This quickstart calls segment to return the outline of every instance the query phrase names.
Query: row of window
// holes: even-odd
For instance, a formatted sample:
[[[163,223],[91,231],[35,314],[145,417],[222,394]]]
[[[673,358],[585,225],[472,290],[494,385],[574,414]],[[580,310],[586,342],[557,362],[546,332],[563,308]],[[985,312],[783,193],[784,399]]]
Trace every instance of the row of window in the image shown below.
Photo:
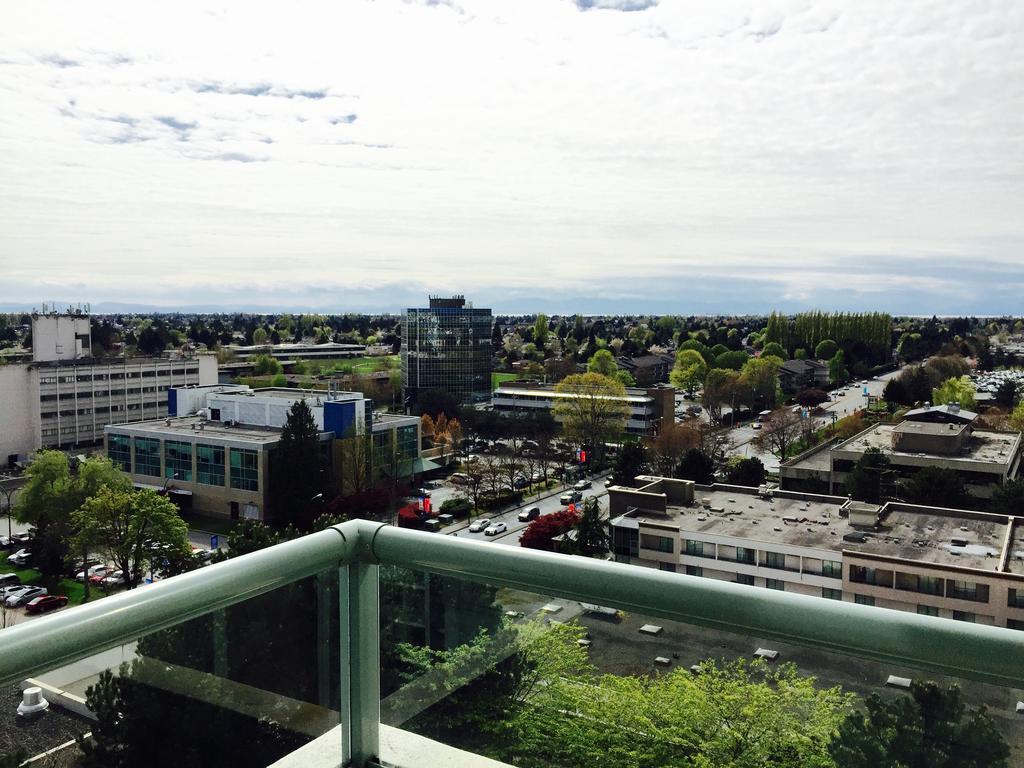
[[[50,376],[40,377],[40,384],[73,383],[85,383],[100,381],[134,379],[143,378],[152,378],[156,376],[184,376],[188,374],[194,375],[198,373],[198,367],[170,369],[163,368],[152,370],[119,372],[96,374],[85,374]]]
[[[937,596],[984,603],[989,602],[989,586],[966,581],[907,573],[856,565],[850,565],[849,576],[851,582]],[[1017,599],[1014,592],[1010,605],[1014,605]]]
[[[164,442],[162,458],[159,439],[138,437],[132,438],[126,435],[110,434],[108,438],[108,456],[115,465],[128,472],[143,476],[172,478],[187,482],[193,482],[193,445],[189,442],[168,440]],[[195,449],[195,478],[201,485],[224,486],[226,477],[225,450],[223,446],[196,444]],[[259,466],[258,451],[230,447],[230,488],[259,492]]]
[[[718,560],[755,565],[757,560],[755,549],[736,547],[735,556],[731,557],[719,555]],[[764,559],[759,565],[780,570],[798,570],[786,565],[786,556],[782,553],[766,551]],[[709,552],[705,554],[704,542],[696,540],[686,540],[684,544],[684,553],[691,556],[715,558],[713,544]],[[823,560],[820,575],[835,578],[842,578],[842,566],[840,561]],[[657,549],[664,552],[671,552],[671,538],[663,537],[647,537],[662,539],[655,547],[644,547]],[[805,573],[810,572],[805,569]]]

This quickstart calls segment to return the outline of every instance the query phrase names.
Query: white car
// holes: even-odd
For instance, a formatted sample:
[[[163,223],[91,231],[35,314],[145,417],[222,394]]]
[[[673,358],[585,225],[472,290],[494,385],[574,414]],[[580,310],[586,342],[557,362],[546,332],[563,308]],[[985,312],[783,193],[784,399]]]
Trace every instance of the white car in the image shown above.
[[[484,532],[485,536],[493,536],[507,531],[507,525],[503,522],[497,522],[485,528]]]
[[[117,569],[106,574],[102,580],[102,586],[105,588],[114,588],[124,585],[123,572],[121,569]]]
[[[31,554],[30,550],[22,548],[19,551],[8,557],[8,564],[15,566],[22,567],[26,566],[31,558]]]
[[[590,480],[584,479],[579,481],[574,484],[574,489],[578,491],[582,491],[590,488],[592,484]]]
[[[48,594],[47,588],[32,586],[24,586],[19,589],[8,593],[5,597],[4,604],[9,608],[19,607],[38,597]]]
[[[763,427],[762,423],[758,422],[754,422],[751,426],[753,430],[759,430]]]
[[[489,526],[491,522],[489,518],[482,519],[478,519],[471,524],[469,528],[469,532],[477,533],[482,531]]]
[[[109,569],[105,564],[98,564],[90,567],[85,571],[80,571],[75,575],[75,579],[82,582],[89,578],[98,574],[102,576],[106,576]]]

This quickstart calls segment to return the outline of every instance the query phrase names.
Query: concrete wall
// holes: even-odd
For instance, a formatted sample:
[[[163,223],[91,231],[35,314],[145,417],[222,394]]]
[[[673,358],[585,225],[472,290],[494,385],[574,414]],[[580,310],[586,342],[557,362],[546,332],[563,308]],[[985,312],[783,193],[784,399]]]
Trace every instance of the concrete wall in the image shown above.
[[[32,338],[33,360],[39,362],[62,360],[73,360],[91,354],[91,322],[89,316],[55,315],[33,315],[32,320]]]
[[[38,380],[37,371],[27,364],[0,365],[0,466],[6,467],[9,455],[24,456],[37,449],[40,443],[39,431]]]

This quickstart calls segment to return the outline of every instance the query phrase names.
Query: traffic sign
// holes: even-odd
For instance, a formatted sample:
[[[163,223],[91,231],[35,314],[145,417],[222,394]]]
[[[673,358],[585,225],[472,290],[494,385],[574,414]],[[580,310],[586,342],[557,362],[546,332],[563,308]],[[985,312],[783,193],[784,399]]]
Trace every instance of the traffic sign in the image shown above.
[[[217,550],[219,545],[219,535],[211,535],[210,540],[210,550]]]

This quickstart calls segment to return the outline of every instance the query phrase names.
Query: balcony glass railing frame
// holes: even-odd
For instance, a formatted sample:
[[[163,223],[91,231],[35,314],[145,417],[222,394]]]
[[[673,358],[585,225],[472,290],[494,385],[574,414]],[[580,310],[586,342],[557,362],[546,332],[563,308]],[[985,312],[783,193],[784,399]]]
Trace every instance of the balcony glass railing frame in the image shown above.
[[[617,608],[705,627],[827,650],[1015,688],[1024,687],[1024,635],[1016,630],[963,622],[696,577],[607,561],[490,544],[363,521],[350,521],[321,532],[0,631],[0,685],[8,685],[270,591],[336,566],[340,573],[341,765],[365,767],[380,753],[380,693],[378,564],[385,564]]]

